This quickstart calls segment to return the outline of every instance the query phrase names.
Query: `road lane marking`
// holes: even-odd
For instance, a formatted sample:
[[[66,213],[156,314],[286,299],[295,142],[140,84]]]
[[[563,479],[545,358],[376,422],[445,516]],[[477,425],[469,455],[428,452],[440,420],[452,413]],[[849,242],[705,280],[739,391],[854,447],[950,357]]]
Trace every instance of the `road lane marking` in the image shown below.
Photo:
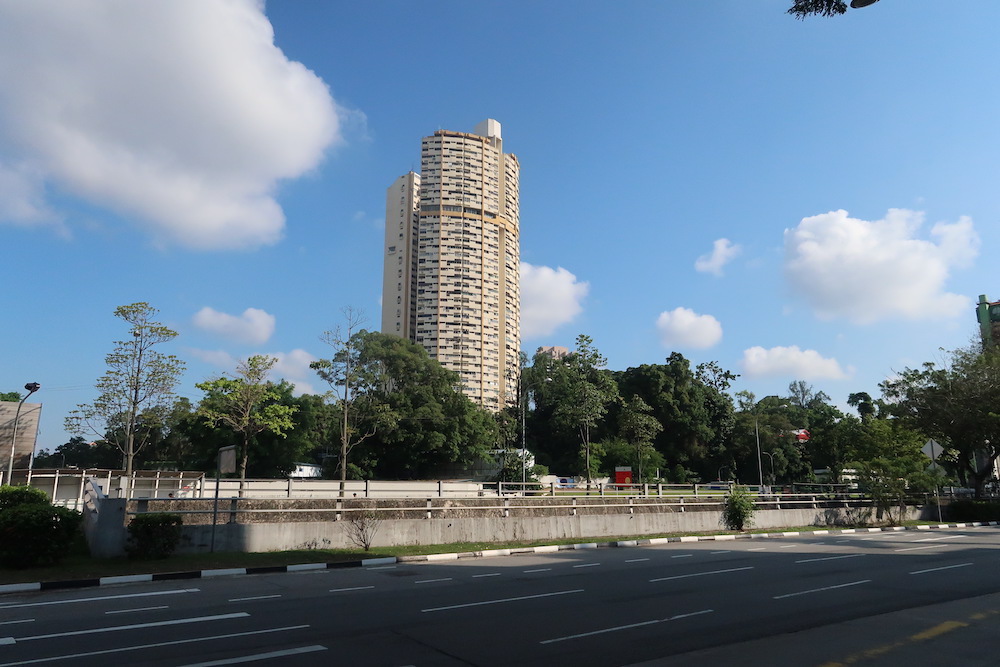
[[[8,625],[35,622],[35,619],[23,619],[21,620],[15,620],[0,622],[0,625]]]
[[[959,568],[973,565],[973,563],[969,562],[971,563],[966,563],[925,569],[911,572],[909,574],[913,575],[944,570]]]
[[[103,612],[107,615],[126,613],[157,610],[170,608],[166,605],[161,606],[156,606],[150,607],[129,609],[119,610],[114,610]]]
[[[183,667],[212,667],[257,661],[315,652],[328,650],[326,646],[319,645],[310,646],[259,654],[256,654],[235,658],[189,664]]]
[[[282,596],[279,594],[268,595],[254,596],[238,598],[229,599],[228,602],[236,602],[251,601],[267,599],[279,598]]]
[[[373,589],[376,587],[373,585],[369,585],[367,586],[362,586],[342,588],[330,589],[329,592],[346,592],[350,591],[363,590]]]
[[[397,566],[393,565],[390,565],[386,566],[373,566],[365,568],[367,570],[371,571],[375,570],[379,570],[396,569]]]
[[[795,561],[795,563],[809,563],[814,562],[825,561],[858,557],[862,557],[867,554],[849,554],[845,555],[824,557],[805,559]]]
[[[762,551],[767,549],[767,547],[754,547],[756,548],[750,548],[746,550],[748,551]]]
[[[710,555],[715,555],[722,554],[731,553],[731,550],[722,550],[718,551],[714,551],[710,552]]]
[[[927,538],[912,540],[915,542],[924,542],[937,541],[951,539],[956,539],[965,538],[969,536],[963,535],[952,535],[950,536],[946,536]]]
[[[794,597],[802,595],[831,590],[849,587],[871,582],[871,580],[863,580],[859,581],[848,583],[814,589],[776,596],[773,596],[773,599],[782,599]]]
[[[906,551],[923,550],[937,548],[942,547],[948,545],[930,545],[926,546],[894,549],[894,551],[901,552]]]
[[[959,628],[969,627],[967,623],[959,621],[946,621],[924,631],[910,636],[911,641],[925,641]]]
[[[569,594],[582,593],[585,589],[574,589],[572,590],[560,591],[549,593],[531,595],[500,599],[453,605],[424,609],[420,611],[426,613],[463,608],[503,603],[556,596]]]
[[[414,581],[415,584],[432,583],[443,582],[447,581],[451,581],[454,579],[450,578],[439,578],[424,580],[418,580]]]
[[[147,628],[180,625],[210,621],[250,617],[249,613],[243,612],[224,614],[209,616],[188,618],[128,625],[96,628],[85,630],[70,631],[40,635],[13,638],[16,643],[44,639],[104,633]]]
[[[502,573],[496,572],[498,573],[491,573],[472,575],[472,578],[477,578],[490,577],[501,576]]]
[[[0,664],[0,667],[12,667],[16,665],[22,665],[49,662],[116,653],[148,649],[222,639],[227,639],[309,628],[308,624],[226,634],[204,637],[183,639],[151,644],[124,647],[81,653],[12,662]],[[0,645],[4,641],[0,639]]]
[[[692,554],[680,554],[678,555],[674,555],[670,557],[673,559],[691,557],[694,555]]]
[[[648,558],[638,558],[636,559],[630,559],[623,561],[626,563],[645,562],[651,560]]]
[[[793,545],[784,545],[777,547],[781,549],[795,548],[800,545],[796,545],[792,544]]]
[[[579,568],[590,567],[599,566],[602,564],[600,563],[585,563],[587,564],[583,564],[573,565],[572,568]]]
[[[534,569],[524,570],[523,573],[532,573],[549,571],[553,568],[537,568],[539,569]]]
[[[711,613],[715,610],[709,609],[698,611],[685,614],[681,614],[666,618],[647,621],[631,624],[606,628],[594,631],[540,641],[539,644],[548,644],[613,632],[678,620],[695,616]]]
[[[116,599],[124,599],[142,597],[165,595],[188,593],[201,592],[197,587],[190,589],[179,589],[130,594],[102,596],[42,602],[14,604],[0,605],[0,609],[4,609],[30,607],[87,602]]]
[[[733,568],[682,575],[678,575],[667,577],[657,578],[648,580],[650,583],[664,581],[687,578],[734,572],[754,569],[754,566],[744,566],[746,567]]]

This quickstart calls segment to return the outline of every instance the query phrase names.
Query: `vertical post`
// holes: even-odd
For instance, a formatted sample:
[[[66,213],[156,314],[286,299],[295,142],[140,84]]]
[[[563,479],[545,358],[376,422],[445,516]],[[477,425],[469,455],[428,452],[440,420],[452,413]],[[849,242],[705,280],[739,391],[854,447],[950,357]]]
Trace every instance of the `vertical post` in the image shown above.
[[[287,481],[286,497],[290,499],[292,498],[293,488],[293,480],[290,476]]]
[[[55,504],[57,500],[58,486],[60,470],[56,469],[53,482],[52,496],[51,499],[53,504]]]
[[[369,499],[370,495],[370,480],[366,479],[364,482],[364,497]]]
[[[438,496],[439,498],[443,497],[443,483],[440,479],[437,483],[438,489]]]
[[[554,497],[556,495],[555,488],[555,482],[550,482],[550,496]]]

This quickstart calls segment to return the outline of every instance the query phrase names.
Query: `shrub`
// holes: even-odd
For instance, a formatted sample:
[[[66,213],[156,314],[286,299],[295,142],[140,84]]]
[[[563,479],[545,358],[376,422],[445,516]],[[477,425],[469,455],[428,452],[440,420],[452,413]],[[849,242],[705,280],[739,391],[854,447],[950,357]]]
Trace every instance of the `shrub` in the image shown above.
[[[63,507],[30,502],[0,511],[0,565],[19,568],[56,563],[66,555],[79,531],[82,521],[82,513]]]
[[[722,512],[721,523],[729,530],[741,531],[752,523],[752,517],[756,510],[753,497],[745,486],[734,486],[730,493],[725,498]]]
[[[4,485],[0,487],[0,511],[24,505],[50,505],[49,496],[43,491],[34,487],[24,486],[16,486]]]
[[[1000,503],[983,501],[969,500],[956,500],[947,505],[946,509],[948,520],[961,522],[970,521],[1000,521]]]
[[[174,552],[181,538],[181,528],[183,521],[181,515],[169,513],[149,513],[135,516],[129,524],[128,529],[129,538],[126,550],[131,558],[144,559],[166,558]]]
[[[369,551],[382,521],[381,517],[374,510],[361,510],[351,513],[346,527],[348,539],[357,546],[363,548],[365,552]]]

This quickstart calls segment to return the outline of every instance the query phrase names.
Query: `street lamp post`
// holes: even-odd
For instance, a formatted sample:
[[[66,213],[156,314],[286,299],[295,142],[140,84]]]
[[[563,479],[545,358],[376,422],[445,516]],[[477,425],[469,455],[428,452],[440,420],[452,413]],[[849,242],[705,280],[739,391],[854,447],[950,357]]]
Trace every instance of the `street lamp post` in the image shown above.
[[[759,431],[758,420],[755,415],[755,434],[758,459],[759,482],[760,486],[759,492],[763,491],[764,484],[762,470],[762,464]]]
[[[775,482],[774,465],[773,460],[773,456],[771,453],[764,451],[763,454],[769,457],[770,466],[771,470],[771,474],[770,479],[772,484],[776,483]]]
[[[36,382],[29,382],[23,386],[28,393],[21,399],[16,410],[11,439],[10,456],[7,473],[7,477],[6,481],[8,485],[12,483],[12,477],[18,424],[20,411],[24,403],[30,395],[39,390],[41,385]]]

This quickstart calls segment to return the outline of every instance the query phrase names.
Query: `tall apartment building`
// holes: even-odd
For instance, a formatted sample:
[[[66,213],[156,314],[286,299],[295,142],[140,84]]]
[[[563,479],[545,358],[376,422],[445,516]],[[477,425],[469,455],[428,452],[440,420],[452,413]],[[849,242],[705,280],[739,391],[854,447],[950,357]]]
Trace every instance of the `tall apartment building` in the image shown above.
[[[519,164],[515,155],[503,153],[500,122],[489,119],[477,125],[473,133],[439,130],[421,141],[421,174],[410,172],[397,179],[387,191],[383,284],[382,331],[409,339],[421,345],[445,367],[459,373],[465,394],[485,407],[498,410],[512,400],[519,364]]]

